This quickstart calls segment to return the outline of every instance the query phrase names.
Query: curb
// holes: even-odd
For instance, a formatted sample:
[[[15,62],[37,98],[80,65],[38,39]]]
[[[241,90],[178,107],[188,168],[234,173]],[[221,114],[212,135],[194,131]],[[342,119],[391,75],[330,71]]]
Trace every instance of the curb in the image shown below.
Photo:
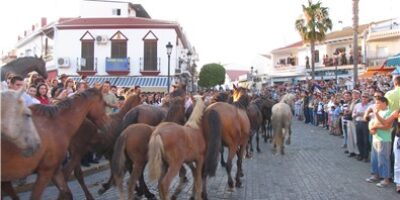
[[[90,167],[82,169],[84,177],[109,169],[109,162],[107,161],[108,162],[104,162],[97,164],[96,164]],[[18,186],[14,186],[17,193],[28,192],[26,191],[31,191],[35,182],[31,182]],[[67,182],[72,181],[77,179],[75,177],[72,173]],[[46,187],[55,185],[54,184],[52,181],[51,181]]]

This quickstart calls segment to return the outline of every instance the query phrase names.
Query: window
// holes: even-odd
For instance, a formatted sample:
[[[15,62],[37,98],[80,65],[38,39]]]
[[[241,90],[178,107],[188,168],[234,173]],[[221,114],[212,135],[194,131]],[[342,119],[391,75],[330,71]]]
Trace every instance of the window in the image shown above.
[[[286,64],[286,60],[284,59],[280,59],[279,62],[279,64],[284,65]]]
[[[151,71],[157,71],[157,40],[151,39],[149,40],[144,40],[144,70]]]
[[[121,14],[121,9],[113,9],[112,11],[112,15],[120,16]]]
[[[318,63],[319,61],[319,50],[315,50],[314,53],[314,59],[315,63]]]
[[[81,57],[82,59],[80,65],[81,63],[81,71],[89,70],[90,71],[94,70],[94,41],[82,41],[81,46]]]
[[[126,40],[120,41],[122,40],[114,40],[113,42],[112,40],[111,51],[111,58],[127,58],[127,42]]]

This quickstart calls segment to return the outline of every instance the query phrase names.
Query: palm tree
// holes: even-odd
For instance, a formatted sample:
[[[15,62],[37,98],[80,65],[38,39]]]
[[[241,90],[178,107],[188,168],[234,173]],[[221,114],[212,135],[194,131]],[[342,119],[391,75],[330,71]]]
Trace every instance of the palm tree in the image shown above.
[[[359,0],[355,0],[351,1],[353,2],[353,58],[354,62],[353,63],[353,73],[354,79],[353,86],[356,87],[358,80],[358,56],[359,58],[358,51],[358,25],[359,15],[358,17],[359,9]]]
[[[303,11],[303,16],[299,19],[296,20],[295,25],[296,28],[302,38],[303,42],[310,44],[311,52],[311,60],[312,76],[312,80],[316,79],[315,78],[315,59],[314,61],[315,53],[315,43],[318,41],[324,41],[325,37],[327,31],[332,29],[332,22],[329,17],[328,8],[326,7],[322,7],[320,2],[313,4],[312,0],[308,0],[308,6],[302,5]]]

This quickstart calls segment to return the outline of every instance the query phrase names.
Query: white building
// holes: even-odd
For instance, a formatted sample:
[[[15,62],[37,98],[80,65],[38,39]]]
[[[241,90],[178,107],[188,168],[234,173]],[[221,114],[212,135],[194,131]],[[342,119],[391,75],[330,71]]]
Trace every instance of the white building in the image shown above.
[[[130,87],[138,84],[146,91],[167,91],[168,68],[172,82],[174,81],[172,77],[186,71],[187,61],[186,55],[189,50],[196,55],[178,23],[170,21],[151,19],[149,15],[141,5],[118,1],[94,0],[81,0],[81,17],[71,18],[62,18],[57,21],[47,24],[45,19],[42,19],[41,27],[32,27],[32,32],[19,40],[16,46],[18,56],[41,55],[46,59],[50,78],[64,73],[71,76],[75,76],[78,81],[81,75],[87,75],[91,84],[108,80],[114,85]],[[166,46],[169,42],[173,45],[169,62]]]
[[[360,25],[358,30],[359,34],[359,56],[358,72],[361,76],[369,67],[374,66],[382,66],[384,62],[387,58],[400,52],[400,32],[399,19],[390,19],[368,24]],[[346,27],[341,30],[328,33],[324,41],[316,44],[315,49],[315,79],[320,80],[335,79],[335,77],[348,79],[353,76],[352,54],[353,32],[353,28]],[[271,82],[275,83],[290,82],[311,78],[311,69],[306,67],[306,59],[311,64],[310,46],[300,41],[290,45],[276,49],[271,52],[274,69],[271,76]]]

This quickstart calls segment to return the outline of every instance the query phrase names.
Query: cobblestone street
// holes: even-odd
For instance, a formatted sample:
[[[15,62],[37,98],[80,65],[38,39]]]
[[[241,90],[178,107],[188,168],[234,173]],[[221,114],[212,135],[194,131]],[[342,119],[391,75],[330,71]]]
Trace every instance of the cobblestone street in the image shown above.
[[[296,121],[293,126],[294,131],[291,145],[287,146],[285,156],[276,156],[271,153],[271,144],[261,143],[262,151],[260,154],[255,153],[252,159],[248,159],[244,161],[244,168],[243,187],[231,192],[227,191],[227,178],[225,170],[219,167],[216,177],[209,179],[208,184],[209,199],[225,199],[240,200],[271,199],[282,200],[291,199],[295,200],[300,199],[364,199],[383,199],[388,200],[400,199],[394,188],[393,184],[387,188],[379,188],[372,184],[364,181],[370,174],[370,163],[360,162],[353,158],[348,158],[340,147],[342,143],[342,137],[330,136],[325,129],[309,125]],[[107,179],[109,175],[109,169],[87,177],[86,182],[90,190],[96,199],[117,199],[117,193],[115,188],[113,188],[103,195],[99,196],[96,191],[100,188],[101,183]],[[82,191],[75,180],[69,183],[75,199],[85,199]],[[46,189],[42,199],[56,199],[58,192],[54,185]],[[190,194],[191,184],[191,179],[179,199],[188,199]],[[29,192],[19,194],[22,199],[29,199]],[[150,186],[152,191],[156,192],[154,182]],[[176,185],[176,179],[173,188],[174,189]],[[233,173],[237,170],[234,168]]]

